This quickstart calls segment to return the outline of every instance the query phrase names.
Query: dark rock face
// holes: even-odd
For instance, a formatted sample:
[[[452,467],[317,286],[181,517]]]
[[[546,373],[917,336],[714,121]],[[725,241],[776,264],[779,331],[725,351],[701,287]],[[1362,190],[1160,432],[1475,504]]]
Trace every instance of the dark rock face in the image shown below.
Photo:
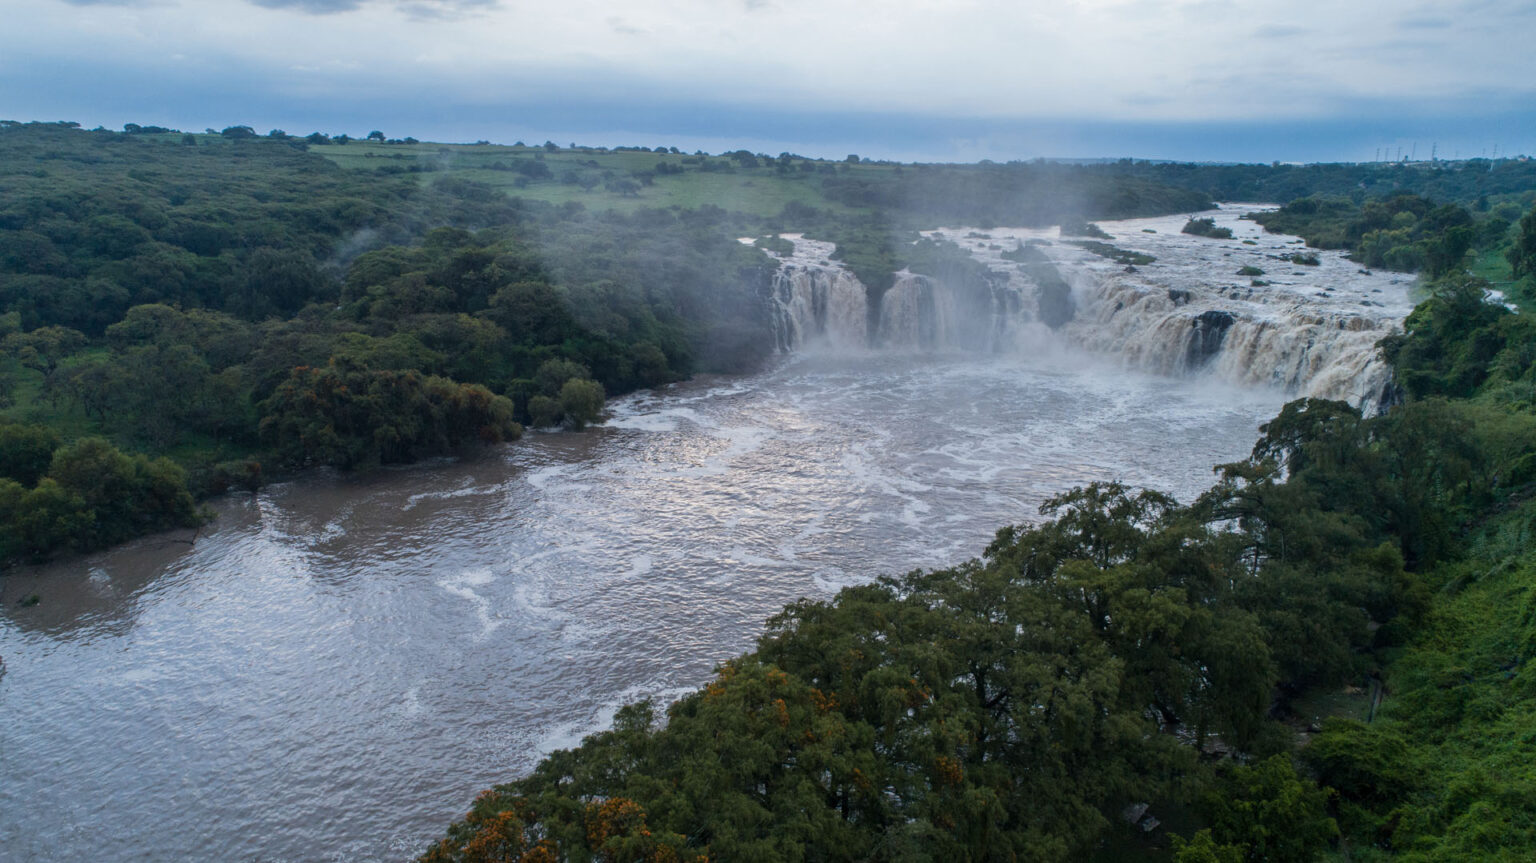
[[[1201,313],[1192,320],[1193,332],[1187,344],[1186,366],[1191,369],[1199,368],[1205,365],[1221,350],[1226,334],[1236,320],[1230,312],[1218,310],[1210,310]]]
[[[1175,306],[1181,306],[1189,302],[1191,296],[1189,291],[1170,288],[1168,291],[1168,296]]]
[[[1041,282],[1038,300],[1041,320],[1051,328],[1056,329],[1071,321],[1075,314],[1075,304],[1072,298],[1070,286],[1062,279]]]

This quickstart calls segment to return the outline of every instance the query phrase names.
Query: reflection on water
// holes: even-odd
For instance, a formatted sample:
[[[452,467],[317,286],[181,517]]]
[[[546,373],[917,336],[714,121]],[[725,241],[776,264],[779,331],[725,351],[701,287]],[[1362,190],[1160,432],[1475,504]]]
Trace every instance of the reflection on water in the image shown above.
[[[821,597],[879,574],[948,564],[977,553],[1000,524],[1031,518],[1045,497],[1095,478],[1151,485],[1187,498],[1210,483],[1210,465],[1243,456],[1280,396],[1095,370],[1075,356],[1027,360],[807,357],[754,378],[697,382],[620,400],[608,425],[582,434],[537,435],[470,461],[437,463],[360,478],[320,476],[220,502],[220,519],[199,536],[157,537],[111,553],[0,577],[0,847],[14,860],[122,859],[399,860],[413,856],[484,787],[521,773],[552,748],[574,744],[628,699],[677,696],[702,682],[715,664],[749,647],[766,616],[802,596]],[[36,591],[42,604],[19,609],[17,598]]]

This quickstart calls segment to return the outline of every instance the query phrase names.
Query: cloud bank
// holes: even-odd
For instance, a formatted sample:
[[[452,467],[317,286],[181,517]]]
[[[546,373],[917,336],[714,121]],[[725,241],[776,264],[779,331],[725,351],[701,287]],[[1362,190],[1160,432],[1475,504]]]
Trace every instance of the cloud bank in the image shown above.
[[[714,121],[713,138],[751,137],[749,116],[815,118],[866,134],[876,130],[837,118],[899,117],[932,127],[993,131],[947,138],[1028,143],[1030,129],[1122,127],[1129,146],[1135,129],[1245,126],[1271,135],[1275,158],[1288,158],[1281,131],[1396,121],[1370,137],[1413,135],[1440,122],[1471,146],[1503,138],[1506,148],[1536,149],[1523,121],[1536,101],[1536,55],[1525,47],[1536,30],[1536,4],[1490,0],[1265,4],[1235,0],[1096,0],[1027,4],[964,0],[888,0],[877,7],[850,0],[691,0],[542,4],[462,0],[15,0],[0,38],[0,115],[28,119],[49,107],[86,122],[171,120],[189,114],[295,125],[326,112],[343,123],[363,104],[425,136],[472,127],[551,134],[663,134],[646,116]],[[956,154],[970,145],[940,145]]]

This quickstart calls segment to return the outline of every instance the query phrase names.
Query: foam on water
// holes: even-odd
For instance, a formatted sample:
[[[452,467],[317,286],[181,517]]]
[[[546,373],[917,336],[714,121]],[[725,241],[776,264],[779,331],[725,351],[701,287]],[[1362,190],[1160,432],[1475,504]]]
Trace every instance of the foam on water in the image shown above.
[[[484,486],[466,485],[452,490],[424,492],[411,495],[402,506],[402,511],[408,511],[425,502],[434,501],[449,501],[460,498],[497,493],[501,490],[495,487]]]
[[[491,584],[496,578],[489,569],[476,569],[466,571],[455,577],[437,581],[438,586],[450,594],[470,601],[481,629],[475,635],[476,640],[483,640],[502,624],[502,620],[494,619],[491,613],[491,600],[475,590]]]

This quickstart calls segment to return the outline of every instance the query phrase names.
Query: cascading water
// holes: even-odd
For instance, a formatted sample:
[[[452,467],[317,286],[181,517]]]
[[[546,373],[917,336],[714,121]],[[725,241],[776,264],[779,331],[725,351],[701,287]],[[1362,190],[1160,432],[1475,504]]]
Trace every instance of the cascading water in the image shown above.
[[[1070,245],[1056,244],[1049,251],[1060,267],[1072,272],[1079,309],[1075,320],[1060,331],[1072,342],[1098,352],[1120,355],[1131,367],[1172,375],[1206,374],[1234,384],[1272,386],[1293,395],[1345,400],[1372,414],[1381,409],[1391,394],[1391,370],[1375,351],[1375,343],[1398,328],[1412,306],[1406,277],[1366,272],[1335,251],[1297,258],[1300,239],[1269,234],[1239,216],[1258,207],[1233,204],[1209,215],[1235,235],[1227,241],[1181,234],[1184,216],[1104,224],[1114,242],[1157,257],[1153,263],[1129,268]]]
[[[885,347],[913,347],[932,349],[949,346],[955,343],[955,330],[958,318],[954,294],[932,279],[905,271],[897,274],[894,284],[881,298],[878,334],[878,344]]]
[[[1016,274],[994,273],[993,279],[963,284],[904,271],[896,274],[891,287],[882,293],[873,292],[831,257],[835,244],[785,234],[796,246],[790,255],[772,254],[782,263],[771,285],[768,299],[777,345],[783,353],[809,349],[848,349],[877,348],[955,351],[1007,352],[1018,347],[1035,325],[1037,284]]]
[[[1229,241],[1181,234],[1184,216],[1100,223],[1115,244],[1156,258],[1138,267],[1116,262],[1058,237],[1056,229],[993,229],[985,233],[960,228],[928,235],[952,239],[989,269],[989,281],[961,285],[902,270],[887,291],[877,297],[831,257],[834,245],[794,236],[795,253],[784,257],[771,293],[780,350],[792,351],[815,345],[934,351],[1031,352],[1065,344],[1119,357],[1130,368],[1172,376],[1209,375],[1230,383],[1276,387],[1290,394],[1346,400],[1374,413],[1391,396],[1391,371],[1374,350],[1375,342],[1398,328],[1412,306],[1405,277],[1365,272],[1338,253],[1318,253],[1315,266],[1295,260],[1299,239],[1267,234],[1240,216],[1263,205],[1228,205],[1207,215],[1235,234]],[[1263,279],[1237,275],[1262,270]]]
[[[928,276],[903,271],[898,273],[892,286],[880,299],[878,327],[874,335],[873,344],[884,348],[982,352],[989,353],[1011,352],[1039,334],[1032,334],[1037,316],[1031,312],[1037,287],[1030,283],[1017,283],[998,274],[988,281],[962,285]]]
[[[795,245],[795,251],[787,256],[776,255],[782,262],[771,286],[770,304],[778,347],[782,351],[791,351],[813,345],[844,349],[865,347],[868,342],[868,300],[866,288],[853,274],[831,260],[834,244],[805,239],[798,235],[786,235]]]

